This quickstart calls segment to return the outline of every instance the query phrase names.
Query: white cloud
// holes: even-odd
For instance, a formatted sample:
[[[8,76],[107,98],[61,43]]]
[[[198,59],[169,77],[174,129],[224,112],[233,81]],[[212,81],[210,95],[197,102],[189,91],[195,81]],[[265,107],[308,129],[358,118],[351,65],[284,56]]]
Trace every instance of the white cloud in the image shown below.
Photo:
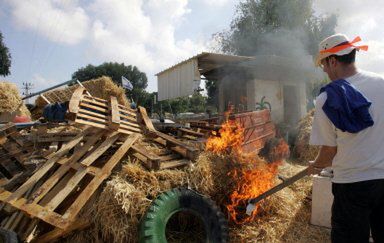
[[[75,0],[35,0],[31,1],[13,0],[5,0],[10,7],[14,23],[24,29],[32,30],[54,42],[59,43],[71,44],[86,43],[86,49],[82,50],[84,58],[95,64],[101,61],[123,62],[131,65],[135,65],[142,71],[146,72],[150,81],[149,90],[156,90],[154,74],[176,63],[207,49],[207,40],[197,32],[192,38],[176,38],[176,31],[188,18],[191,11],[189,7],[189,0],[97,0],[90,2]]]
[[[187,7],[188,0],[133,0],[129,1],[119,0],[98,0],[89,6],[90,15],[93,19],[91,42],[91,48],[95,51],[87,51],[96,57],[105,61],[117,61],[138,66],[140,70],[145,71],[151,80],[156,72],[161,70],[203,50],[205,46],[203,40],[195,40],[187,39],[177,40],[175,37],[176,28],[190,11]],[[152,82],[149,89],[153,90],[154,86]]]
[[[203,3],[211,6],[222,6],[229,3],[230,2],[234,0],[201,0]]]
[[[20,28],[32,30],[37,32],[52,41],[67,44],[76,44],[83,40],[87,33],[89,19],[84,10],[84,9],[78,6],[75,0],[60,1],[56,0],[40,0],[28,1],[18,0],[14,1],[8,0],[8,2],[11,7],[12,18]]]

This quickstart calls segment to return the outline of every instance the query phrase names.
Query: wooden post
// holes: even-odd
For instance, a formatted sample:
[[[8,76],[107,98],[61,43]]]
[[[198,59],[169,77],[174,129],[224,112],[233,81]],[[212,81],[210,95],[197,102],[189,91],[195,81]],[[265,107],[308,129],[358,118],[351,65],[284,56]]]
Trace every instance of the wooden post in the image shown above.
[[[156,130],[153,125],[151,120],[150,120],[148,116],[145,108],[140,106],[138,107],[141,115],[141,117],[147,129],[151,132],[157,131]]]

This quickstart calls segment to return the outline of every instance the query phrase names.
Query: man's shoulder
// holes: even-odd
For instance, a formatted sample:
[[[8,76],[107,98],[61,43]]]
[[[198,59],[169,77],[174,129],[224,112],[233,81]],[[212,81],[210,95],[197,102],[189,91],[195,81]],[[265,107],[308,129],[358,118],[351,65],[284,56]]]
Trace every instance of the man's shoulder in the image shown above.
[[[384,81],[384,77],[381,75],[377,73],[371,72],[372,71],[359,70],[359,74],[360,73],[362,78],[365,79],[369,79],[379,81]]]

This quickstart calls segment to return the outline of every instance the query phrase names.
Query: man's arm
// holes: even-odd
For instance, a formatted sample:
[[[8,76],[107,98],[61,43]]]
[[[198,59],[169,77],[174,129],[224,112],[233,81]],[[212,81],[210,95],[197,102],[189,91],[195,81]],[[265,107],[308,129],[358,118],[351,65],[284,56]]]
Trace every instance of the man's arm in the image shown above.
[[[319,174],[323,168],[328,167],[332,165],[333,158],[334,158],[337,152],[337,147],[335,146],[321,146],[320,150],[315,160],[316,161],[313,161],[309,162],[308,173],[310,175],[315,174]]]

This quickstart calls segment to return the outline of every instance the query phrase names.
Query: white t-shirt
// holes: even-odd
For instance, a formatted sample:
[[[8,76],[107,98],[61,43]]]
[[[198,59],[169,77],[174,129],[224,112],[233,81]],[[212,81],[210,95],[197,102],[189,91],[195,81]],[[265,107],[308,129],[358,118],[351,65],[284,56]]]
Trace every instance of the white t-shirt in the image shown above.
[[[333,182],[338,183],[349,183],[377,179],[384,179],[384,79],[376,74],[364,71],[358,70],[358,73],[346,79],[346,80],[352,84],[364,95],[372,102],[369,111],[374,121],[374,125],[354,134],[342,131],[336,128],[323,111],[322,107],[327,98],[326,92],[321,93],[317,98],[312,130],[309,143],[312,145],[337,146],[337,153],[332,163],[333,172],[334,172]]]

